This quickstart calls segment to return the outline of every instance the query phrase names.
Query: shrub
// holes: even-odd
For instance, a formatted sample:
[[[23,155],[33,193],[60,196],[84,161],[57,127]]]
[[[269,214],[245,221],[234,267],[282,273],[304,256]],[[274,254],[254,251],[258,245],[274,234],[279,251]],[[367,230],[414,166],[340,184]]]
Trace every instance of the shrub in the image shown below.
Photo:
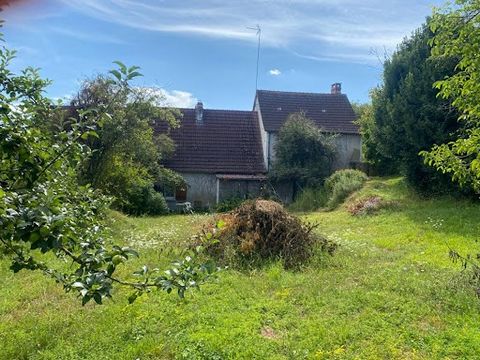
[[[328,198],[328,194],[324,188],[305,188],[290,206],[290,210],[295,211],[301,211],[305,212],[318,210],[319,208],[324,207],[327,202]]]
[[[147,170],[140,164],[136,163],[130,159],[125,159],[120,156],[114,156],[109,163],[109,167],[104,169],[105,173],[110,175],[104,177],[107,179],[98,187],[115,199],[111,207],[130,215],[158,215],[168,213],[168,207],[164,198],[160,192],[155,191],[153,178],[149,175]]]
[[[58,106],[54,106],[44,95],[45,88],[49,83],[40,77],[37,70],[30,67],[16,75],[9,69],[16,53],[2,46],[0,50],[0,74],[2,81],[0,96],[0,252],[11,261],[10,270],[16,273],[22,270],[38,271],[62,284],[65,291],[78,293],[83,305],[92,300],[99,304],[112,296],[113,289],[119,286],[128,286],[135,291],[128,301],[133,302],[138,296],[155,288],[169,292],[176,289],[181,298],[188,289],[199,287],[215,270],[211,262],[201,263],[202,256],[201,249],[196,249],[162,273],[157,269],[149,270],[147,266],[134,273],[135,279],[130,281],[125,277],[119,277],[117,267],[138,254],[135,250],[125,246],[114,245],[113,239],[108,239],[104,218],[108,201],[88,185],[82,186],[78,181],[78,170],[91,154],[90,149],[82,142],[92,137],[96,138],[95,125],[109,117],[109,108],[100,106],[93,110],[79,110],[77,120],[73,118],[68,128],[51,131],[47,125],[52,117],[57,117]],[[137,67],[128,67],[117,61],[118,69],[110,71],[114,76],[113,83],[128,89],[130,80],[138,76]]]
[[[129,189],[125,199],[123,199],[122,210],[126,213],[133,215],[159,215],[168,213],[169,210],[166,201],[161,193],[155,191],[151,184],[145,184],[143,185],[134,185]]]
[[[328,178],[326,180],[324,186],[328,196],[327,208],[333,208],[344,201],[351,193],[361,188],[367,179],[367,175],[359,170],[346,169],[337,171]]]
[[[204,238],[214,238],[215,240],[204,244],[208,253],[224,265],[245,267],[260,266],[267,260],[281,259],[284,267],[288,269],[297,269],[307,262],[313,253],[314,245],[319,245],[322,250],[331,254],[337,246],[323,237],[315,235],[312,231],[316,226],[308,223],[304,223],[298,218],[289,214],[281,205],[275,202],[266,200],[249,200],[232,212],[223,216],[217,224],[216,228],[204,230],[207,234]],[[216,232],[215,236],[209,234],[212,234]]]
[[[273,183],[291,182],[296,190],[306,186],[310,187],[321,186],[325,178],[330,174],[336,151],[335,142],[336,136],[327,134],[323,132],[303,113],[295,113],[290,115],[278,133],[278,138],[275,144],[275,160],[269,173],[270,179]]]
[[[231,211],[239,206],[246,200],[239,197],[233,197],[224,200],[215,205],[213,209],[215,212],[220,213]]]
[[[91,156],[84,161],[80,177],[82,183],[91,185],[105,194],[115,198],[114,207],[132,215],[146,214],[157,215],[165,212],[164,202],[161,196],[153,191],[154,185],[158,188],[181,185],[182,180],[180,175],[163,167],[160,163],[173,154],[175,147],[173,141],[168,135],[169,129],[177,127],[180,114],[178,110],[157,106],[163,100],[156,92],[137,87],[127,87],[112,80],[116,73],[110,72],[111,76],[100,75],[83,83],[78,93],[71,102],[72,107],[65,115],[78,116],[78,109],[94,112],[108,104],[109,116],[103,119],[95,137],[84,141],[91,149]],[[152,125],[155,118],[155,132]],[[141,199],[147,202],[140,203]]]

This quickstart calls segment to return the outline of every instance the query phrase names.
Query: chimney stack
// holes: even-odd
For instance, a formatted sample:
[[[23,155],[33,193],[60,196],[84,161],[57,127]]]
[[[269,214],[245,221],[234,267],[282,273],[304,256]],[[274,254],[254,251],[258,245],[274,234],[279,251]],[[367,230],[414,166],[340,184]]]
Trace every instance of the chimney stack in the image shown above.
[[[331,85],[331,94],[341,94],[341,83],[335,83]]]
[[[196,123],[202,123],[203,121],[203,103],[200,101],[198,101],[195,107],[195,117]]]

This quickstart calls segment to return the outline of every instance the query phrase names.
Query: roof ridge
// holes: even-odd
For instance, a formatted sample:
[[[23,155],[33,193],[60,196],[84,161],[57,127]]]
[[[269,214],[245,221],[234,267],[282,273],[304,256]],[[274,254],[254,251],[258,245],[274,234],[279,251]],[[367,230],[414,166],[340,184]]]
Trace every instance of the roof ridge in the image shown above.
[[[251,114],[256,112],[253,110],[248,110],[224,109],[208,108],[204,107],[204,111],[226,112],[233,113],[247,113]],[[193,111],[196,109],[192,108],[175,108],[181,111],[188,110]]]
[[[258,89],[257,92],[263,92],[278,93],[291,94],[310,95],[331,95],[336,96],[341,95],[346,96],[346,94],[344,93],[336,94],[317,92],[312,92],[292,91],[288,91],[272,90]]]

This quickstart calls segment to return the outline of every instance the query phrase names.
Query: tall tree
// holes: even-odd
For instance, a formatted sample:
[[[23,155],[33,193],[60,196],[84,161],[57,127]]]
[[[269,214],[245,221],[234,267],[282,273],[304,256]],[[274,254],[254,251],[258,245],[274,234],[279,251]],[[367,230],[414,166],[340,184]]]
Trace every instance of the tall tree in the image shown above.
[[[360,131],[362,138],[362,153],[365,161],[371,165],[376,173],[380,175],[387,175],[394,174],[396,171],[394,164],[387,156],[385,156],[378,145],[382,140],[379,132],[376,127],[374,106],[378,106],[381,102],[379,97],[382,95],[381,88],[375,88],[370,91],[370,97],[373,103],[369,103],[360,105],[352,104],[354,110],[357,116],[357,124],[360,125]]]
[[[471,187],[480,194],[480,55],[480,2],[476,0],[456,0],[456,6],[451,5],[434,11],[431,28],[434,33],[432,57],[435,61],[441,61],[446,58],[455,57],[460,59],[457,68],[457,72],[439,80],[434,85],[442,98],[451,100],[460,113],[458,119],[464,126],[463,131],[450,142],[434,146],[430,152],[423,152],[426,162],[442,172],[450,174],[452,178],[463,186]]]
[[[335,151],[334,136],[323,133],[315,124],[302,113],[296,113],[289,116],[279,132],[278,139],[275,145],[275,159],[272,169],[272,179],[275,181],[289,181],[293,183],[294,191],[306,186],[316,187],[322,185],[325,178],[330,175],[335,155]]]
[[[121,285],[131,287],[134,291],[129,301],[154,287],[170,292],[175,288],[181,297],[188,288],[197,287],[214,269],[209,265],[198,262],[197,256],[202,247],[195,249],[193,255],[187,257],[162,274],[143,266],[133,281],[119,277],[117,268],[131,257],[137,255],[135,251],[106,240],[105,224],[102,216],[108,205],[106,199],[88,185],[79,185],[77,173],[90,153],[85,143],[90,137],[97,137],[96,125],[110,118],[110,107],[108,103],[97,107],[79,111],[62,129],[51,131],[47,125],[52,125],[52,119],[59,119],[57,112],[59,108],[43,95],[49,82],[41,78],[35,69],[27,68],[17,75],[11,71],[10,64],[16,53],[0,46],[0,253],[2,257],[11,259],[11,271],[32,270],[39,271],[61,283],[66,291],[75,291],[84,304],[92,300],[98,303],[111,296],[113,287]],[[131,79],[137,76],[135,71],[120,64],[113,81],[117,87],[127,87]]]
[[[178,126],[179,110],[160,106],[162,99],[157,92],[142,88],[133,88],[111,80],[116,75],[113,71],[110,76],[100,75],[90,80],[86,80],[71,105],[73,109],[92,110],[108,106],[110,110],[110,116],[102,120],[99,126],[97,138],[90,139],[86,142],[92,150],[92,154],[85,165],[82,177],[86,183],[90,183],[107,194],[115,197],[114,206],[130,214],[158,214],[167,210],[165,201],[160,193],[156,192],[156,188],[179,185],[182,181],[181,176],[162,167],[161,161],[174,151],[174,144],[167,132],[159,135],[154,133],[153,126],[156,121],[166,123],[166,128]]]
[[[430,148],[434,144],[448,141],[459,127],[456,121],[457,115],[449,101],[438,97],[438,90],[431,87],[435,82],[455,73],[456,57],[430,58],[432,31],[425,25],[415,31],[411,37],[404,40],[393,55],[384,63],[383,84],[371,92],[372,112],[367,112],[360,118],[361,130],[363,134],[366,159],[378,167],[380,173],[400,173],[405,175],[410,184],[422,191],[429,191],[449,184],[449,179],[434,171],[424,164],[419,152]]]

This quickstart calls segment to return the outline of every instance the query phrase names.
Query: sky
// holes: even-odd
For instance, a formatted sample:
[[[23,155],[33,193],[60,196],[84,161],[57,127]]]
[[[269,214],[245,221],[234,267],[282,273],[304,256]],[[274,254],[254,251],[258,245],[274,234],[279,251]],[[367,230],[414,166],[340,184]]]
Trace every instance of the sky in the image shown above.
[[[130,0],[21,0],[11,2],[0,14],[5,21],[3,29],[7,46],[18,51],[13,67],[16,72],[27,66],[40,67],[42,76],[52,80],[52,84],[47,90],[47,95],[53,98],[68,99],[77,91],[83,79],[107,72],[114,67],[112,61],[119,60],[129,66],[139,65],[144,76],[134,81],[137,86],[156,87],[164,96],[166,105],[192,108],[199,99],[206,108],[251,110],[255,92],[258,36],[253,28],[259,25],[261,29],[261,45],[258,72],[258,88],[283,91],[329,92],[331,83],[339,82],[351,101],[367,103],[369,90],[382,82],[382,62],[385,54],[391,54],[400,41],[423,23],[433,7],[442,5],[443,1],[389,0]]]

